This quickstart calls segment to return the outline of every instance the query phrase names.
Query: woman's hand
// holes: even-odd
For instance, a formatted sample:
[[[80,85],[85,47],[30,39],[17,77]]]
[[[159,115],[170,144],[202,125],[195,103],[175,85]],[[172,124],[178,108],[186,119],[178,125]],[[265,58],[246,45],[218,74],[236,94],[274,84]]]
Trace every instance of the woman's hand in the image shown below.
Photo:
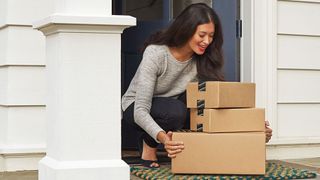
[[[165,148],[168,154],[168,157],[173,158],[177,157],[176,156],[176,154],[180,153],[184,149],[184,145],[183,142],[179,141],[172,141],[172,134],[173,134],[170,130],[166,135],[165,132],[160,132],[158,135],[158,139],[163,145],[164,143],[164,148]]]
[[[265,121],[265,130],[266,138],[266,142],[267,144],[270,140],[272,136],[272,129],[269,127],[270,125],[268,121]]]

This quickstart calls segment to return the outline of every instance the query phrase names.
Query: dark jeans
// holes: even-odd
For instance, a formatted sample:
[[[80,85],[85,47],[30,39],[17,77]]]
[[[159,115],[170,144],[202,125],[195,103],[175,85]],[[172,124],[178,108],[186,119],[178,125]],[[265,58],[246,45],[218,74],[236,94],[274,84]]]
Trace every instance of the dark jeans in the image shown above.
[[[167,97],[157,97],[153,98],[151,107],[150,114],[158,125],[166,132],[181,129],[183,128],[188,130],[190,122],[189,117],[189,112],[186,107],[185,99],[186,99],[185,93],[180,95],[178,99],[175,99]],[[136,130],[140,132],[138,141],[142,143],[142,139],[149,146],[155,148],[158,146],[158,143],[147,133],[139,126],[134,122],[134,102],[123,112],[123,118],[129,125],[133,126]]]

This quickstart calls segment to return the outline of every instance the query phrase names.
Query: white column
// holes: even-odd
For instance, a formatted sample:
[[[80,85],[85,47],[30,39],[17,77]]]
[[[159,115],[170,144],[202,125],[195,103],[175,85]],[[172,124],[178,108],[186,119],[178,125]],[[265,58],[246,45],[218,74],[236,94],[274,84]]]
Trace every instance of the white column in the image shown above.
[[[75,179],[79,180],[118,179],[129,179],[129,166],[121,158],[121,107],[120,103],[121,93],[121,55],[121,34],[123,29],[136,23],[135,18],[128,16],[111,16],[111,4],[101,0],[90,1],[54,0],[56,13],[34,24],[34,28],[38,29],[44,33],[46,37],[47,86],[48,91],[47,100],[47,155],[39,162],[39,180],[66,180]]]

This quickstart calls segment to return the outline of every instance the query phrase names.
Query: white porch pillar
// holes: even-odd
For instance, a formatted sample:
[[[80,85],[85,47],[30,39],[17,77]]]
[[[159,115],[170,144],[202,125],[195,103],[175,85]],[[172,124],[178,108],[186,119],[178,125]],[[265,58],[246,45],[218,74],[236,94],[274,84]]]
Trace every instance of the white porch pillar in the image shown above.
[[[47,100],[47,155],[39,162],[39,180],[66,180],[75,179],[79,180],[118,179],[129,179],[129,166],[121,158],[121,111],[120,107],[121,85],[120,51],[121,35],[123,29],[136,23],[135,18],[128,16],[111,16],[111,0],[95,0],[89,1],[67,0],[53,0],[54,14],[34,24],[34,28],[38,29],[44,33],[46,37],[47,86],[48,91]]]

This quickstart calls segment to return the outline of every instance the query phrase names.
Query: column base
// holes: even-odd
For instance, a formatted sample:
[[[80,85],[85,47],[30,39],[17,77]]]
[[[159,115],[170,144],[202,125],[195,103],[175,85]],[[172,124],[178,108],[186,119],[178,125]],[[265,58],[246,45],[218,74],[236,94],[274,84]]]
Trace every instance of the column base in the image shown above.
[[[46,156],[39,163],[39,180],[68,180],[72,179],[81,180],[88,180],[88,179],[92,180],[113,179],[119,179],[119,180],[123,179],[127,180],[130,179],[130,170],[128,165],[121,159],[117,160],[103,160],[81,161],[58,161],[50,157]]]

